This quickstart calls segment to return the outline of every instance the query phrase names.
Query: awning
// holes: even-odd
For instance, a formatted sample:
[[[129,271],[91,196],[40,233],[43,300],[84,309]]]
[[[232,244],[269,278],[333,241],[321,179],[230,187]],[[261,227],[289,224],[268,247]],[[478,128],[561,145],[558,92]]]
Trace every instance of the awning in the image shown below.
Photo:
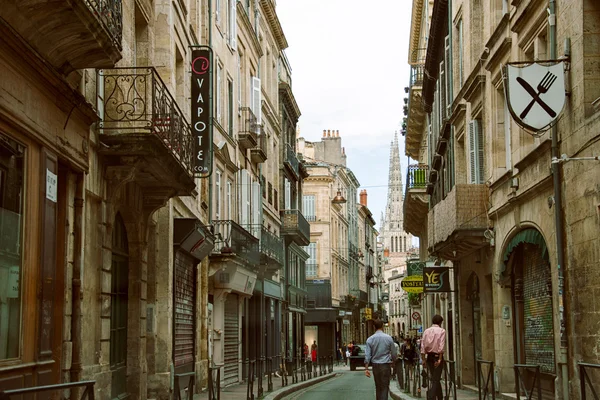
[[[428,113],[431,113],[434,99],[435,86],[438,78],[439,72],[440,55],[444,53],[444,40],[447,33],[448,15],[448,0],[435,0],[434,4],[426,54],[425,67],[423,81],[423,95],[422,99],[424,110]]]
[[[548,259],[548,253],[547,246],[543,237],[540,232],[536,229],[532,228],[527,228],[517,233],[510,241],[506,247],[504,251],[502,259],[503,261],[499,267],[499,271],[502,275],[506,270],[507,264],[509,260],[511,254],[515,248],[519,245],[523,243],[527,243],[532,244],[539,246],[542,252],[542,256],[546,259]]]
[[[173,242],[174,246],[189,254],[196,259],[201,260],[209,254],[213,250],[214,244],[214,236],[207,227],[202,225],[198,219],[194,218],[174,218]]]

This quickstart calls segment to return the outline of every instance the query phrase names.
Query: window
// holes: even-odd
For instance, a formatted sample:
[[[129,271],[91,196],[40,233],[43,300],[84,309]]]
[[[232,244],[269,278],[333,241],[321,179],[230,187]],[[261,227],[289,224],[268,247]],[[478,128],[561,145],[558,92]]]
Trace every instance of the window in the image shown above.
[[[228,80],[228,117],[228,134],[231,136],[235,136],[233,135],[234,125],[234,94],[233,83],[229,78]]]
[[[311,242],[311,243],[303,249],[309,254],[309,258],[306,262],[306,277],[310,278],[317,277],[317,269],[316,246],[317,245],[315,242]]]
[[[484,167],[484,155],[483,132],[480,120],[476,119],[469,122],[469,152],[470,174],[469,184],[481,184],[485,182]]]
[[[251,108],[253,112],[256,117],[257,122],[260,126],[262,120],[261,119],[261,80],[256,77],[252,77],[251,82],[252,82],[251,93]]]
[[[4,135],[0,135],[2,142],[0,150],[0,246],[3,250],[0,254],[0,360],[18,358],[20,354],[21,342],[21,318],[22,280],[21,233],[22,217],[23,211],[22,207],[24,172],[24,147]]]
[[[279,210],[278,195],[278,194],[277,190],[274,190],[273,193],[273,201],[275,209],[275,210]]]
[[[232,220],[233,220],[232,199],[232,188],[233,184],[231,180],[227,179],[226,193],[227,213],[227,219]]]
[[[222,202],[221,184],[222,172],[219,170],[217,170],[215,176],[215,197],[216,195],[215,204],[215,216],[217,220],[219,220],[221,216],[221,200]]]
[[[273,205],[273,199],[272,195],[273,189],[271,182],[269,182],[268,185],[268,200],[269,204]]]
[[[217,120],[220,124],[222,122],[221,119],[222,118],[221,113],[221,83],[223,71],[223,66],[220,64],[218,64],[217,73],[217,80],[216,89],[214,95],[215,95],[216,113]]]
[[[238,52],[237,63],[238,70],[237,73],[237,77],[238,97],[238,115],[241,115],[242,101],[242,56],[241,52]]]
[[[285,180],[285,209],[291,209],[291,183],[286,177]]]
[[[304,195],[303,198],[303,212],[305,217],[309,222],[317,220],[316,219],[316,213],[315,204],[316,196],[314,195]]]
[[[236,6],[237,0],[228,0],[229,5],[228,32],[228,40],[229,38],[228,44],[235,50],[237,46],[236,17]]]
[[[463,86],[464,80],[464,60],[463,56],[464,52],[463,27],[463,19],[461,18],[458,22],[458,66],[459,71],[458,75],[459,81],[459,88]]]

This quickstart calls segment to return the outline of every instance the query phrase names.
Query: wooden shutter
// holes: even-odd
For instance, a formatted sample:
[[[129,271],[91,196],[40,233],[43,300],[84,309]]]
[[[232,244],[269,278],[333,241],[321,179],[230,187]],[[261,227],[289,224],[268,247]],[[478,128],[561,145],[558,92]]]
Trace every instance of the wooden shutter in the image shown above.
[[[260,78],[252,77],[252,97],[251,102],[252,110],[256,117],[257,124],[261,125],[261,82]]]
[[[480,120],[475,120],[477,127],[477,138],[478,164],[477,168],[478,174],[478,183],[482,184],[486,181],[485,177],[484,160],[485,155],[484,150],[484,141],[482,125]]]
[[[452,57],[450,43],[450,39],[449,35],[445,37],[445,74],[446,78],[445,83],[445,104],[444,115],[447,119],[451,115],[452,97],[452,90],[449,77],[452,76]]]
[[[469,162],[470,166],[469,183],[473,184],[477,183],[477,176],[478,178],[477,169],[478,160],[477,153],[477,127],[476,120],[469,121]]]
[[[285,209],[291,209],[291,185],[290,181],[286,178],[285,181]]]
[[[250,223],[250,177],[248,171],[242,168],[240,175],[241,179],[239,184],[241,191],[241,225],[246,226]]]
[[[259,181],[253,181],[252,184],[252,225],[258,226],[262,224],[261,217],[262,202],[261,191],[261,187]],[[260,231],[260,227],[258,230]]]
[[[230,37],[230,46],[235,50],[237,47],[237,39],[236,12],[236,8],[237,0],[229,0],[230,4],[230,33],[229,31]]]

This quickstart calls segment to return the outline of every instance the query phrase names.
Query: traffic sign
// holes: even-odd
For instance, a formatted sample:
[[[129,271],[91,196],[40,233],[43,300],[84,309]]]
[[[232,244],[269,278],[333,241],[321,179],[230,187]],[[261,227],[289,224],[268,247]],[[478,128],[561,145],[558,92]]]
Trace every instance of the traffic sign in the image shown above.
[[[412,319],[416,321],[420,319],[420,314],[416,311],[412,313]]]

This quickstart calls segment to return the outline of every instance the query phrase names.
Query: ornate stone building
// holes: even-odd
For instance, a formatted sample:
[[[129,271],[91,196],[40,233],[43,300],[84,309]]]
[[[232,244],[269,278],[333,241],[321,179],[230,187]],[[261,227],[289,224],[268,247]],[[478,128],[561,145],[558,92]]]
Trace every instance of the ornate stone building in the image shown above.
[[[598,56],[600,9],[596,2],[582,1],[539,0],[476,2],[456,0],[414,1],[410,40],[409,61],[412,70],[407,114],[406,153],[420,163],[413,168],[426,176],[425,185],[418,178],[407,185],[406,194],[409,219],[405,219],[405,229],[419,237],[427,251],[421,251],[421,259],[431,258],[454,269],[454,294],[428,295],[425,301],[426,319],[440,312],[453,333],[448,355],[456,362],[459,382],[476,385],[477,359],[494,361],[492,375],[498,391],[513,393],[521,386],[515,379],[515,365],[530,364],[540,369],[538,384],[548,398],[581,398],[579,362],[599,363],[593,344],[597,340],[596,315],[592,307],[597,281],[588,273],[600,246],[598,224],[599,164],[588,159],[599,154],[598,139],[600,86],[593,65]],[[519,126],[510,115],[506,97],[504,66],[510,62],[530,63],[561,58],[567,60],[565,107],[554,128],[532,134]],[[520,380],[531,386],[532,376],[522,372]]]
[[[308,224],[301,233],[299,218],[282,225],[284,160],[279,156],[300,115],[291,90],[291,69],[283,51],[288,46],[272,0],[226,1],[90,1],[25,3],[9,0],[0,6],[0,140],[0,206],[1,214],[0,285],[0,388],[7,389],[95,379],[95,398],[171,398],[175,386],[186,387],[193,380],[197,390],[207,386],[208,367],[221,368],[222,384],[241,381],[246,373],[241,357],[257,359],[281,356],[282,349],[299,347],[302,337],[288,335],[287,312],[290,259],[285,257],[283,235],[308,237]],[[201,179],[195,174],[190,100],[192,47],[202,44],[213,48],[211,124],[213,128],[212,175]],[[302,168],[296,159],[295,192],[301,193]],[[295,260],[293,269],[303,277],[304,260]],[[287,162],[296,157],[294,148],[288,152]],[[303,295],[293,300],[303,306]]]

